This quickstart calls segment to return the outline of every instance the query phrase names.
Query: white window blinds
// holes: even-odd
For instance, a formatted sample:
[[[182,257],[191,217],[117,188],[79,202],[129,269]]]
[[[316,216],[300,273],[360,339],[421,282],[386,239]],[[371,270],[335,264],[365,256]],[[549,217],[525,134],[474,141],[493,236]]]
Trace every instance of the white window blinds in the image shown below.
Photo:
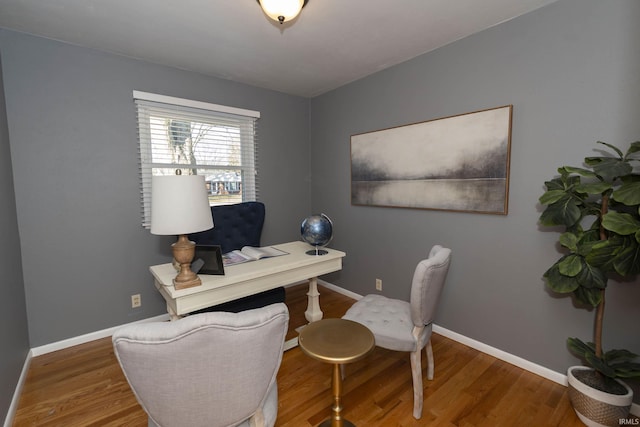
[[[183,175],[204,175],[211,206],[257,200],[258,191],[257,174],[257,120],[260,116],[259,112],[135,91],[133,95],[137,111],[142,214],[142,226],[150,228],[151,186],[151,176],[174,174],[178,168]]]

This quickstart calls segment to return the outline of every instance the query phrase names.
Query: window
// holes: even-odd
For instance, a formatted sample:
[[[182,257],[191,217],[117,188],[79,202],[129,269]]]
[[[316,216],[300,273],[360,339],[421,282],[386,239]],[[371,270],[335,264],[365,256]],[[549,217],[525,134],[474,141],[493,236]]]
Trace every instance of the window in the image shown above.
[[[175,174],[178,169],[184,174],[205,176],[210,206],[257,200],[258,187],[257,183],[256,122],[260,116],[259,112],[148,93],[134,91],[133,96],[137,109],[140,172],[141,180],[142,226],[150,228],[151,186],[151,176]]]

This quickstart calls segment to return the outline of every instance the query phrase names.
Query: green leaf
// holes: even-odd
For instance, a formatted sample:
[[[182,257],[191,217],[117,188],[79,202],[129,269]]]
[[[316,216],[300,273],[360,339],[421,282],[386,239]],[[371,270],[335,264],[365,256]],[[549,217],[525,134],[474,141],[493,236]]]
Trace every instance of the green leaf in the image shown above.
[[[593,343],[585,343],[581,340],[577,338],[567,338],[567,344],[570,351],[575,355],[581,358],[585,358],[587,353],[591,353],[595,355],[595,347]]]
[[[613,349],[608,351],[603,355],[603,359],[609,363],[617,363],[623,361],[632,361],[638,357],[638,355],[629,351],[625,349]]]
[[[600,194],[604,193],[611,188],[611,184],[607,182],[598,181],[600,182],[587,183],[583,183],[575,187],[575,191],[580,193],[591,194]]]
[[[558,264],[560,274],[565,276],[574,277],[578,275],[581,271],[583,267],[583,261],[582,257],[572,254],[571,254],[566,257],[560,262]]]
[[[574,187],[581,183],[581,177],[578,175],[571,175],[565,170],[566,167],[558,168],[558,172],[561,174],[560,178],[557,178],[563,186],[561,188],[567,191],[571,190]]]
[[[623,249],[617,253],[613,261],[613,265],[616,272],[622,276],[627,277],[634,276],[640,273],[640,246],[635,239],[626,239],[625,244]]]
[[[623,160],[606,157],[589,157],[585,158],[585,162],[594,169],[594,172],[605,181],[612,181],[619,177],[631,174],[633,169],[629,163]]]
[[[616,377],[627,378],[640,377],[640,364],[638,358],[639,356],[625,349],[615,349],[606,352],[603,356],[603,361],[614,369]]]
[[[590,252],[585,256],[587,263],[597,267],[605,271],[614,271],[613,259],[614,259],[618,251],[622,250],[624,242],[621,239],[611,238],[609,240],[605,240],[594,243]]]
[[[640,221],[639,221],[631,215],[626,213],[619,213],[614,211],[610,211],[602,218],[602,224],[606,230],[612,231],[620,235],[626,235],[635,234],[640,228]]]
[[[545,182],[545,186],[548,191],[555,190],[563,190],[564,192],[565,188],[564,183],[561,178],[555,178],[553,179]]]
[[[595,357],[595,346],[593,342],[585,343],[577,338],[567,338],[567,345],[571,353],[583,360],[592,368],[611,378],[627,378],[640,377],[640,364],[635,361],[639,356],[626,350],[612,350],[605,352],[602,358]]]
[[[615,151],[618,155],[621,160],[623,158],[623,154],[622,151],[615,146],[611,144],[600,141],[597,141],[598,144],[601,144],[606,146],[610,148]]]
[[[591,231],[584,233],[578,242],[578,244],[574,252],[586,258],[586,257],[590,256],[594,246],[600,245],[599,234]]]
[[[628,206],[634,206],[640,204],[640,182],[636,181],[623,184],[622,186],[613,192],[612,197],[615,200]]]
[[[615,373],[615,377],[620,378],[640,378],[640,363],[628,362],[624,362],[626,363],[617,364],[613,366]]]
[[[548,226],[565,225],[566,227],[570,227],[577,223],[581,218],[581,212],[574,198],[569,197],[565,197],[558,201],[548,206],[543,212],[540,217],[540,221],[542,225]]]
[[[548,287],[555,292],[563,294],[568,293],[574,292],[580,286],[578,282],[574,277],[570,277],[564,276],[559,272],[558,265],[559,261],[545,272],[543,276],[546,282]]]
[[[585,232],[581,234],[580,240],[580,244],[590,243],[594,243],[600,241],[599,232],[599,222],[595,220],[590,229]]]
[[[548,205],[552,204],[565,197],[566,193],[563,189],[556,189],[545,192],[539,199],[540,204],[544,205]]]
[[[596,174],[592,171],[587,169],[568,166],[564,166],[560,168],[559,169],[559,173],[561,169],[562,170],[568,174],[574,173],[585,177],[595,178]]]
[[[586,262],[582,263],[582,268],[576,278],[580,286],[587,289],[605,289],[607,285],[608,278],[605,272],[599,268],[593,266]]]
[[[640,141],[636,141],[636,142],[631,143],[626,155],[625,158],[632,154],[639,152],[640,152]]]
[[[576,299],[583,304],[594,308],[598,306],[602,300],[602,291],[596,288],[590,289],[583,287],[578,287],[573,293]]]
[[[565,247],[574,252],[578,251],[577,250],[578,238],[574,233],[570,232],[566,232],[562,234],[561,233],[559,240],[560,244]]]
[[[596,357],[595,354],[586,354],[585,358],[587,363],[592,367],[604,375],[611,378],[615,378],[616,374],[615,370],[611,367],[606,364],[603,360]]]

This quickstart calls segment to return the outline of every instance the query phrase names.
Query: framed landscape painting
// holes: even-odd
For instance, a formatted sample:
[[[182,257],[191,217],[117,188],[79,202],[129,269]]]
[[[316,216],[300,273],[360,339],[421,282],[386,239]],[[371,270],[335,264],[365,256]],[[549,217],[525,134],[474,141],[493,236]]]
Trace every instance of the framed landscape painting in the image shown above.
[[[490,109],[355,135],[351,136],[351,200],[353,205],[397,207],[444,210],[506,215],[508,211],[508,198],[511,136],[512,104]]]

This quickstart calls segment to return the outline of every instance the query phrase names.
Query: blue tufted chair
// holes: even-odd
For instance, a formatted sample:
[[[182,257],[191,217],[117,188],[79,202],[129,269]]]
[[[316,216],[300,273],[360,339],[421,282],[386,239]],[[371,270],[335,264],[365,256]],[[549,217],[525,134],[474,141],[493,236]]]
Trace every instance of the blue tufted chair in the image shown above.
[[[190,235],[190,239],[197,244],[204,245],[220,245],[223,253],[225,253],[240,249],[244,246],[260,246],[260,239],[265,217],[265,207],[263,203],[259,202],[243,202],[236,204],[228,205],[212,206],[211,209],[214,225],[212,229]]]
[[[427,361],[427,379],[433,379],[434,369],[433,355],[431,343],[432,324],[442,289],[446,279],[451,259],[451,250],[436,244],[431,250],[427,259],[420,261],[416,267],[413,278],[410,297],[410,302],[389,298],[375,294],[367,295],[355,303],[342,318],[361,323],[373,332],[376,346],[396,351],[410,352],[410,356],[414,393],[414,405],[413,416],[417,419],[421,419],[423,404],[423,389],[421,359],[421,350],[426,347]]]
[[[265,218],[265,206],[262,202],[252,201],[228,205],[212,206],[211,209],[214,225],[212,229],[190,235],[189,239],[200,245],[221,245],[221,251],[225,253],[240,249],[245,246],[260,246],[261,234]],[[196,312],[211,311],[222,311],[235,312],[262,307],[266,305],[285,301],[285,289],[281,287],[254,295],[246,297]]]

